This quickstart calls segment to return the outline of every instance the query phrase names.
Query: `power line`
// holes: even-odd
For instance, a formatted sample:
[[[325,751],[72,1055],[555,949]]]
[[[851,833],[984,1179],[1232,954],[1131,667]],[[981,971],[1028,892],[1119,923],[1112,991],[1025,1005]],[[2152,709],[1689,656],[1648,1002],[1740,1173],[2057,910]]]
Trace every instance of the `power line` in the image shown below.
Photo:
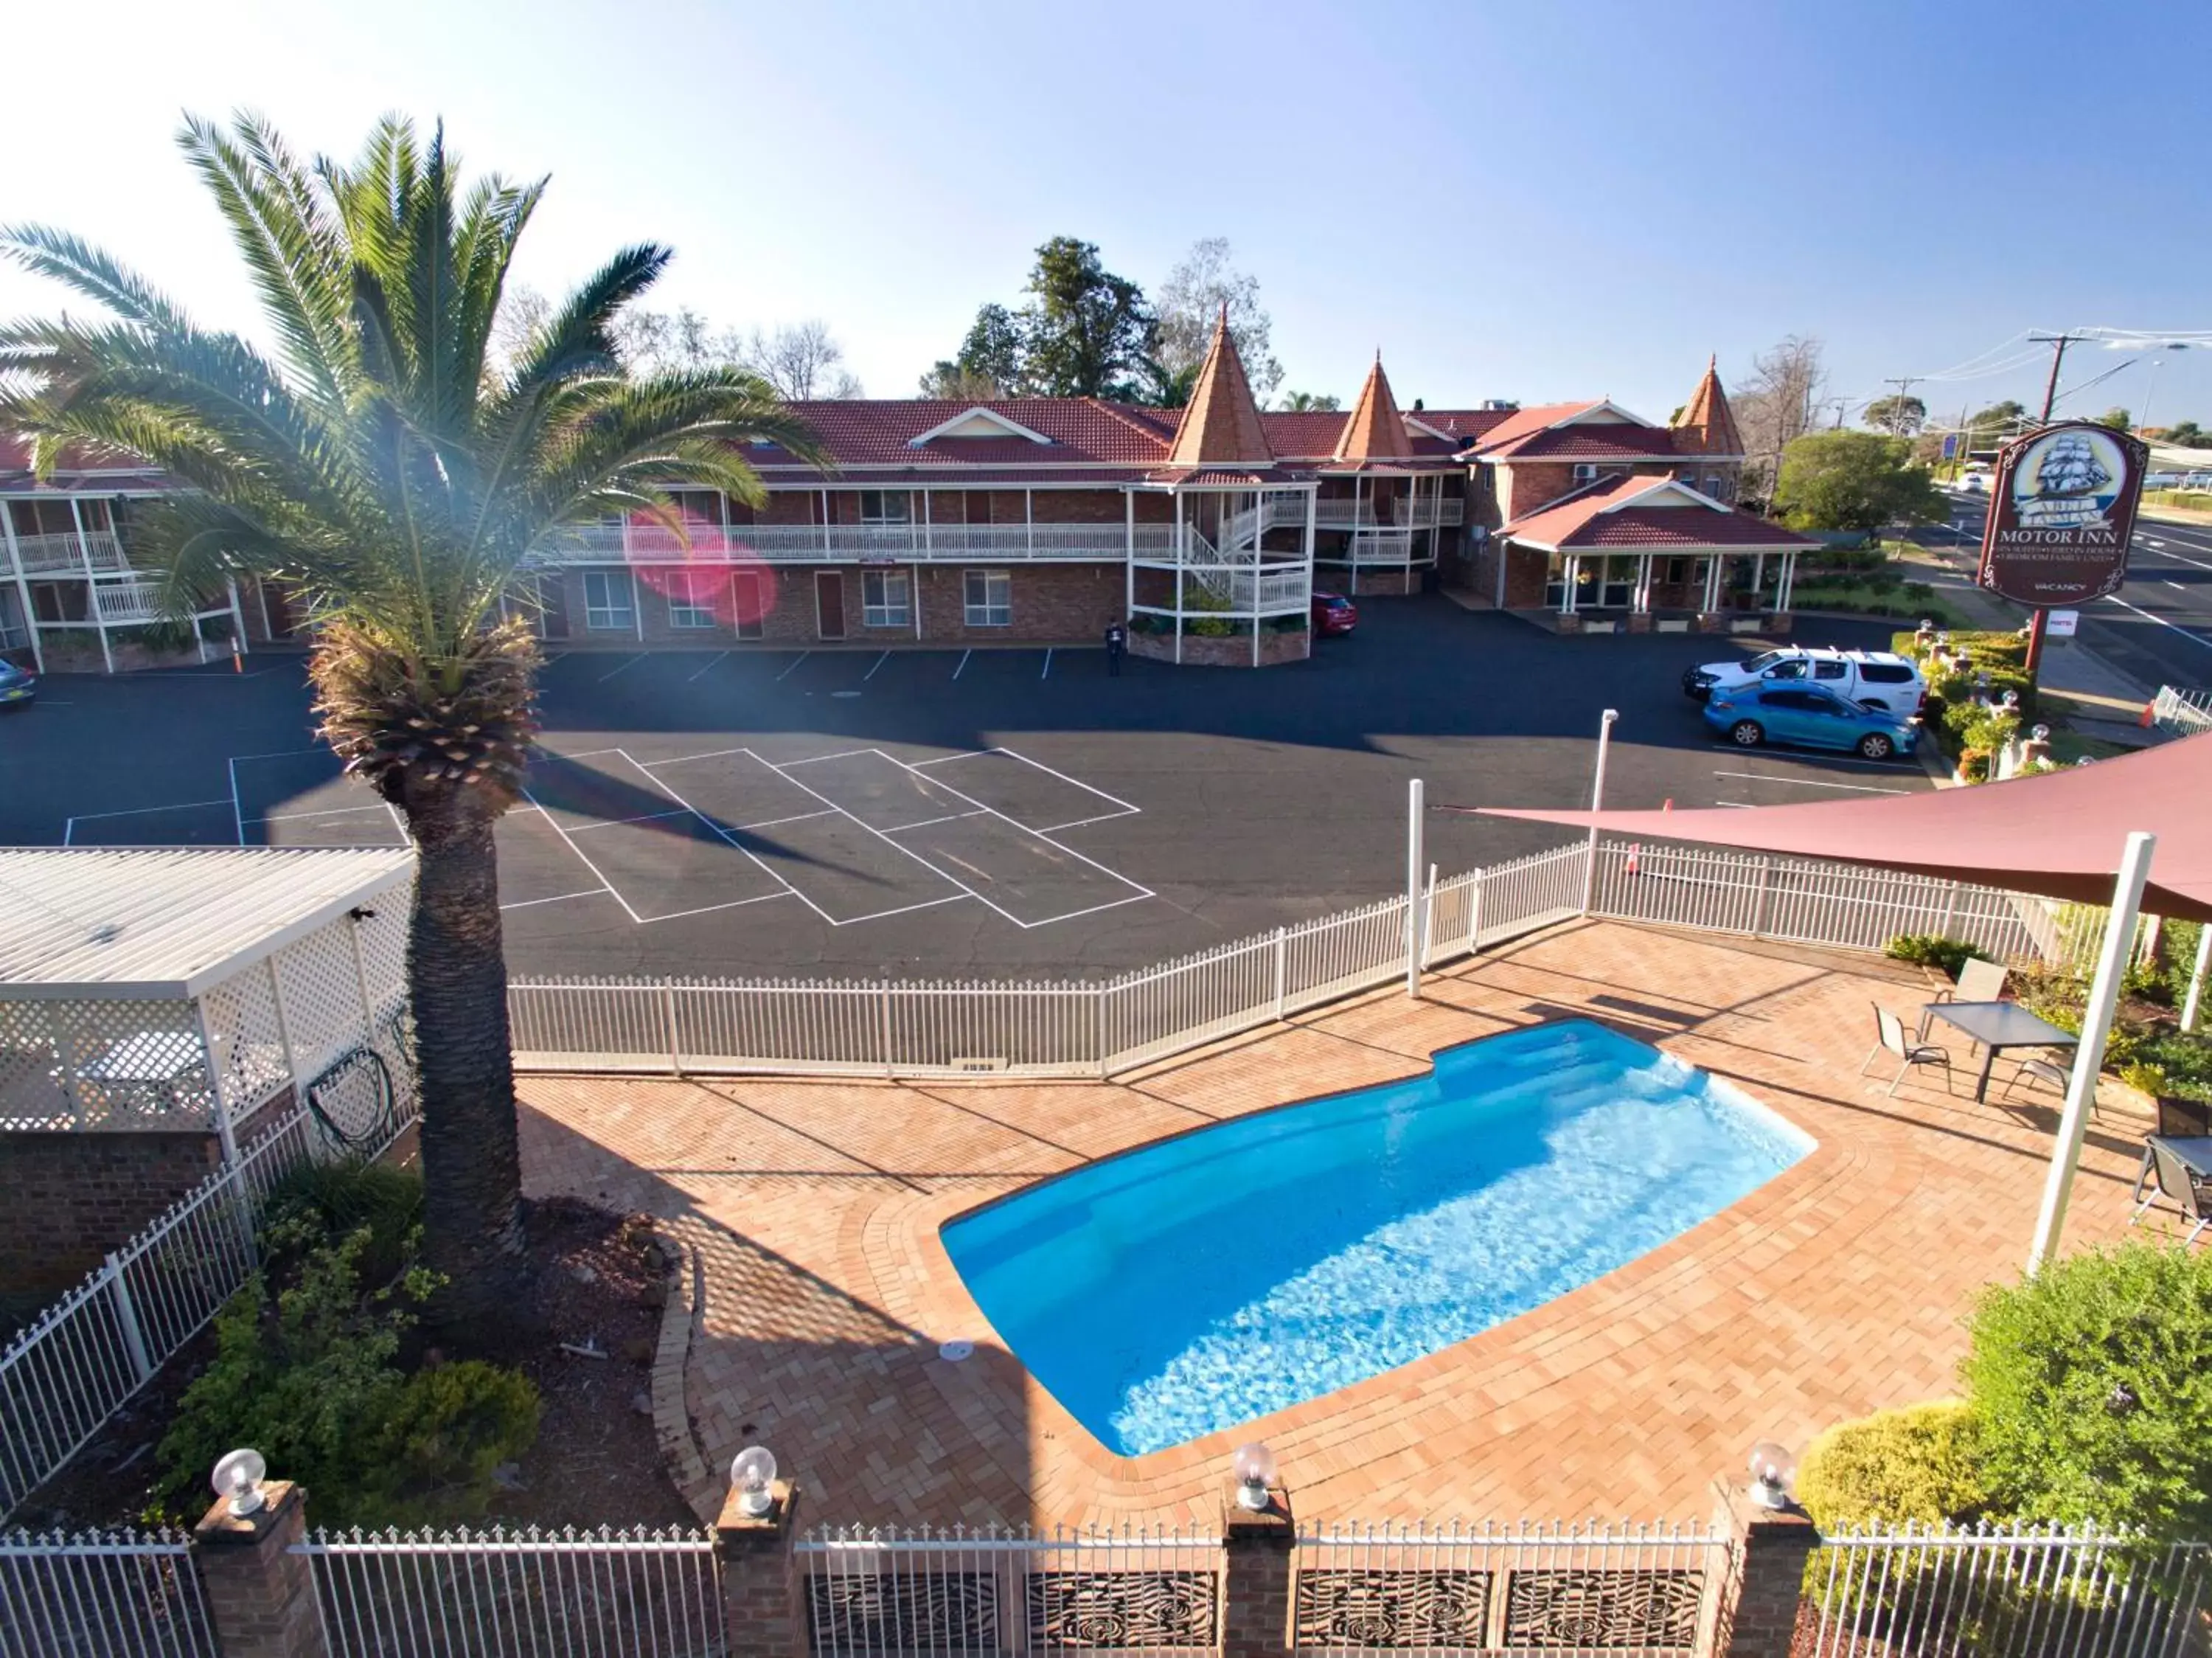
[[[1895,396],[1890,400],[1889,425],[1893,436],[1903,436],[1902,426],[1905,412],[1905,403],[1911,384],[1924,383],[1930,376],[1906,376],[1886,378],[1884,383],[1898,387]]]

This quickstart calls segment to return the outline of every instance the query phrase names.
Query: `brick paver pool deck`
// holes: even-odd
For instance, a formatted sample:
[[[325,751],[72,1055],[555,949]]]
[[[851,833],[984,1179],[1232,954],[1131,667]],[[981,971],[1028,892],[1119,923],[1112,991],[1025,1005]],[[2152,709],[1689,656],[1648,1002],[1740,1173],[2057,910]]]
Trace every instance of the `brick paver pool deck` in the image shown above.
[[[1769,1436],[1798,1447],[1834,1420],[1948,1392],[1976,1289],[2021,1271],[2056,1125],[2057,1099],[2046,1088],[1976,1105],[1968,1067],[1947,1097],[1940,1073],[1919,1072],[1893,1099],[1855,1073],[1873,1038],[1872,1000],[1908,1015],[1929,997],[1917,974],[1877,960],[1595,923],[1568,924],[1431,978],[1424,1001],[1381,991],[1105,1084],[524,1078],[526,1171],[533,1194],[567,1192],[663,1216],[698,1252],[704,1286],[685,1386],[691,1421],[710,1470],[757,1439],[805,1487],[813,1521],[1036,1524],[1212,1518],[1232,1448],[1258,1437],[1275,1449],[1302,1518],[1704,1518],[1715,1477],[1738,1475],[1749,1444]],[[1818,1138],[1819,1149],[1740,1203],[1627,1266],[1481,1335],[1354,1387],[1185,1446],[1131,1460],[1108,1452],[1026,1376],[965,1295],[935,1235],[951,1215],[1093,1157],[1254,1109],[1418,1073],[1435,1049],[1515,1026],[1590,1015],[1741,1085]],[[2144,1125],[2109,1109],[2092,1124],[2065,1239],[2069,1248],[2123,1231]],[[977,1344],[963,1363],[938,1356],[950,1338]],[[689,1493],[711,1509],[720,1488]]]

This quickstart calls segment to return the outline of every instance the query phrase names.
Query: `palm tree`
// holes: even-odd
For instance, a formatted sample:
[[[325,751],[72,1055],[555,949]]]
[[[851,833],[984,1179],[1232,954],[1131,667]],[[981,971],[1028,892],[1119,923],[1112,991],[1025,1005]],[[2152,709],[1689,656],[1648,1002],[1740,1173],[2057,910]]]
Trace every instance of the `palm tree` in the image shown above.
[[[1320,394],[1301,392],[1292,392],[1285,394],[1279,406],[1285,411],[1303,412],[1312,411],[1335,411],[1339,407],[1339,399],[1333,394]]]
[[[410,121],[386,117],[353,164],[299,161],[264,120],[240,115],[228,130],[189,118],[178,141],[222,213],[254,283],[276,350],[199,327],[150,283],[71,235],[39,227],[0,230],[0,251],[103,307],[106,320],[28,322],[0,329],[0,423],[31,438],[34,466],[49,472],[64,448],[142,457],[195,487],[137,521],[134,553],[157,570],[169,613],[188,616],[198,596],[242,575],[281,580],[307,598],[314,631],[310,672],[325,741],[404,816],[420,861],[408,942],[408,978],[422,1096],[426,1261],[445,1277],[441,1322],[461,1332],[512,1307],[522,1241],[519,1155],[492,826],[516,797],[532,741],[536,649],[527,622],[501,610],[565,526],[640,511],[682,528],[666,491],[696,485],[759,503],[764,489],[732,445],[762,437],[816,458],[813,439],[757,376],[732,368],[626,377],[611,339],[617,313],[653,283],[670,256],[652,245],[624,248],[536,326],[512,357],[487,351],[512,256],[545,186],[486,178],[464,188],[440,127],[425,147]]]

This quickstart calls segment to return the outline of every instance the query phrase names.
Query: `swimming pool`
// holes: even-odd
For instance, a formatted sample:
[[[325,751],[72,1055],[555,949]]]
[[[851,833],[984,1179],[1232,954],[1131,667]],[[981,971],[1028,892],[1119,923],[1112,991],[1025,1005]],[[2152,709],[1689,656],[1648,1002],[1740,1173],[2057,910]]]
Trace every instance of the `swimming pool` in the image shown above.
[[[1813,1149],[1814,1140],[1746,1094],[1668,1054],[1585,1020],[1525,1028],[1439,1051],[1429,1075],[1247,1116],[1083,1167],[948,1222],[941,1238],[966,1287],[1006,1344],[1040,1384],[1107,1447],[1133,1456],[1172,1446],[1377,1375],[1496,1326],[1644,1254],[1763,1185]]]

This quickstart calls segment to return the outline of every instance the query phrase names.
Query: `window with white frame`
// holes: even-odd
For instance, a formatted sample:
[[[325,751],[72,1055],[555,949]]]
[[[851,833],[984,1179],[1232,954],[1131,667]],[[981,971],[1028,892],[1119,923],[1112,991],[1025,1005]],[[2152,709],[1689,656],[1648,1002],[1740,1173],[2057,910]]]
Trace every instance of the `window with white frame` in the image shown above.
[[[1575,484],[1579,485],[1595,480],[1598,475],[1598,468],[1595,463],[1575,463],[1572,469],[1572,479]]]
[[[1001,627],[1011,625],[1011,579],[1007,571],[970,570],[963,572],[964,621],[968,626]]]
[[[910,579],[908,571],[872,570],[862,572],[863,626],[875,628],[905,627],[911,625]]]
[[[586,628],[592,631],[633,631],[635,626],[635,597],[630,574],[625,570],[586,570],[583,576]]]
[[[678,572],[668,594],[669,619],[672,629],[693,630],[714,629],[720,625],[720,611],[728,591],[728,575],[719,572]]]
[[[1729,497],[1724,492],[1727,487],[1726,479],[1719,474],[1707,474],[1704,479],[1702,492],[1712,499],[1725,502]]]
[[[868,526],[907,525],[913,521],[912,500],[909,492],[903,491],[865,490],[859,491],[860,521]]]

